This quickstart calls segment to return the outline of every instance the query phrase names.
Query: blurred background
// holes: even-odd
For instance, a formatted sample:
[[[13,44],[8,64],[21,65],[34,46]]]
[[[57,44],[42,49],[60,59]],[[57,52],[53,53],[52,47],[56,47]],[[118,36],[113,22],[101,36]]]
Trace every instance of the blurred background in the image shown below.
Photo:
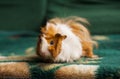
[[[33,49],[31,48],[35,48],[38,38],[37,40],[37,35],[38,37],[40,27],[44,25],[48,19],[56,17],[57,17],[78,16],[86,18],[90,23],[91,25],[87,27],[90,31],[92,35],[113,35],[112,38],[116,38],[120,39],[120,0],[0,0],[0,55],[8,56],[11,55],[24,55],[26,51],[31,50]]]

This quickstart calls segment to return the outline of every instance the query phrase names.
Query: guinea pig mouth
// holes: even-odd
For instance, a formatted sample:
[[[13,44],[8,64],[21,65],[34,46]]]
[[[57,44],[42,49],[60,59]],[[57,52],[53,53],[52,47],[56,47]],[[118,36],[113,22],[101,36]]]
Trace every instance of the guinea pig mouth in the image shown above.
[[[44,52],[40,53],[40,56],[45,57],[46,57],[45,52],[43,53]]]

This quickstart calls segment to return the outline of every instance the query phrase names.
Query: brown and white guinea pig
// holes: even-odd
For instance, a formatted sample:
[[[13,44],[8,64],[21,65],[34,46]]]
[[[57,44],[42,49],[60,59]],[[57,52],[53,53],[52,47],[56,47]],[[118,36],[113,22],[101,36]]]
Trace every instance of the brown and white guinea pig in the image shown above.
[[[92,40],[89,32],[85,26],[83,25],[85,24],[89,24],[87,20],[83,18],[73,16],[75,17],[59,18],[54,18],[48,21],[46,25],[46,26],[41,28],[41,34],[39,35],[39,39],[37,45],[36,53],[44,60],[46,59],[50,60],[54,62],[74,62],[72,61],[77,60],[82,56],[84,56],[92,58],[97,57],[97,56],[93,54],[93,50],[94,44],[98,44],[96,42]]]

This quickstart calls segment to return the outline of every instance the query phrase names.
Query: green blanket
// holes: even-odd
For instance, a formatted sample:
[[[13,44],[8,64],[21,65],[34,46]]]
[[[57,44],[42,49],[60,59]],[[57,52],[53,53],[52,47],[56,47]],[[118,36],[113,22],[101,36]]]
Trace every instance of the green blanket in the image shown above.
[[[42,61],[43,60],[36,56],[35,57],[35,48],[37,40],[37,37],[35,37],[39,34],[35,32],[1,32],[0,35],[0,79],[42,79],[120,79],[120,39],[120,35],[95,35],[94,34],[93,39],[97,40],[99,44],[99,48],[95,49],[94,52],[100,57],[96,59],[86,58],[82,58],[72,63],[46,63]]]

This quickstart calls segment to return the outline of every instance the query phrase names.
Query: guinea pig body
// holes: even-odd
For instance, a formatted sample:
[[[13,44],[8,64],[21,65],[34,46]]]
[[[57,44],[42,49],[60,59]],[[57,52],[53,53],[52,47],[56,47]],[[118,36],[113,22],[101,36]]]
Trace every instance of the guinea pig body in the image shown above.
[[[71,18],[65,18],[61,19],[59,18],[51,19],[46,25],[46,26],[41,29],[41,33],[39,37],[39,40],[37,46],[37,54],[44,59],[49,59],[53,61],[54,62],[73,62],[74,60],[78,60],[81,56],[94,57],[96,56],[93,53],[93,46],[96,42],[91,39],[89,31],[84,27],[82,23],[89,23],[83,18],[73,17]]]

